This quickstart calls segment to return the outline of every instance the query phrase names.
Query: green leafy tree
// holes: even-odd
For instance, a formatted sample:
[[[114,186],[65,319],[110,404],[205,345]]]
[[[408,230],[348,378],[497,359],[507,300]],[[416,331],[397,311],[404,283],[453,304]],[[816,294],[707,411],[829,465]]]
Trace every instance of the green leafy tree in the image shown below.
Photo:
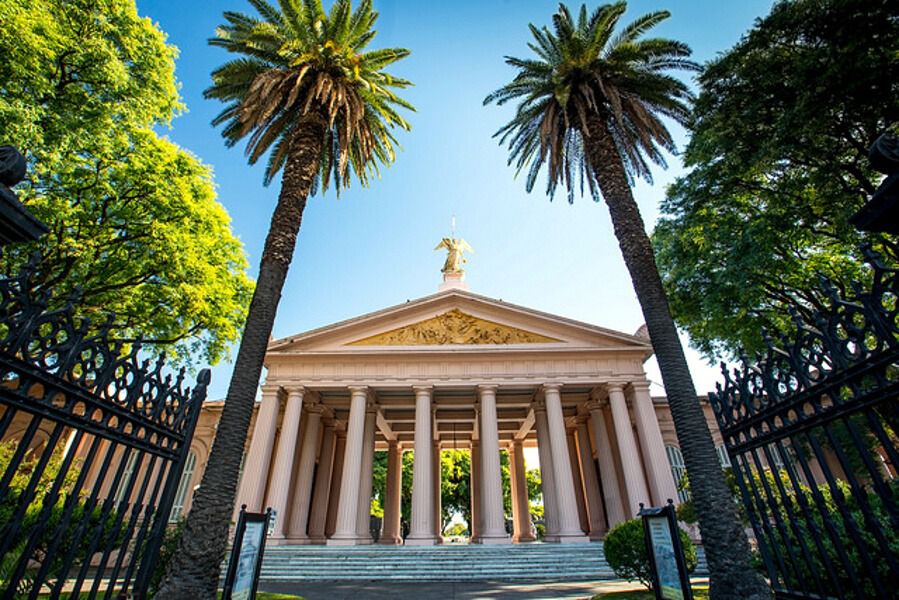
[[[471,466],[470,452],[466,450],[444,450],[441,454],[441,495],[443,528],[449,524],[454,514],[460,514],[465,522],[470,524],[471,520],[470,488]]]
[[[711,573],[712,598],[768,598],[772,594],[763,580],[748,567],[749,546],[733,506],[720,500],[727,497],[727,488],[719,468],[714,445],[692,381],[655,262],[654,254],[630,186],[635,177],[650,179],[649,163],[664,164],[663,150],[674,151],[674,143],[661,118],[666,117],[683,124],[688,120],[688,86],[668,73],[673,69],[697,70],[696,64],[688,60],[690,50],[684,43],[660,38],[647,38],[643,35],[670,15],[666,10],[643,15],[614,33],[627,4],[618,1],[589,12],[584,4],[575,17],[564,4],[553,17],[553,28],[531,26],[533,59],[506,58],[506,62],[518,71],[512,82],[487,96],[484,103],[520,101],[512,120],[497,132],[501,143],[508,144],[511,159],[518,171],[527,168],[526,188],[530,191],[544,166],[548,175],[547,192],[552,195],[560,183],[566,187],[571,203],[577,190],[589,192],[595,200],[604,199],[639,301],[658,362],[687,467],[694,477],[693,490]]]
[[[247,265],[241,242],[231,233],[229,216],[216,201],[211,170],[191,154],[154,132],[154,128],[167,125],[181,108],[174,73],[175,49],[165,43],[165,35],[149,20],[138,16],[133,0],[0,0],[0,128],[4,142],[21,148],[29,163],[29,180],[19,186],[19,196],[50,231],[39,241],[6,249],[0,263],[3,273],[14,273],[35,249],[42,253],[35,283],[53,291],[53,303],[61,304],[77,286],[81,289],[76,309],[99,325],[110,311],[117,313],[118,337],[141,337],[184,362],[192,357],[215,363],[226,354],[246,315],[252,285],[244,272]]]
[[[249,0],[259,16],[229,11],[210,43],[238,56],[215,70],[205,96],[227,104],[213,124],[223,126],[222,134],[230,147],[246,139],[248,160],[253,164],[268,153],[266,183],[282,172],[280,193],[263,250],[257,285],[252,300],[217,433],[200,489],[195,498],[179,551],[157,596],[163,599],[214,598],[236,491],[239,466],[265,354],[308,196],[333,179],[338,190],[349,184],[353,175],[364,185],[382,164],[390,164],[394,158],[394,127],[408,129],[408,123],[395,111],[399,107],[412,108],[393,92],[411,84],[382,70],[410,53],[404,49],[365,50],[377,33],[373,28],[377,15],[370,0],[362,0],[354,11],[349,0],[336,0],[327,13],[319,0],[280,0],[278,8],[262,0]]]
[[[689,332],[692,342],[709,357],[737,353],[741,346],[751,352],[763,348],[762,330],[792,331],[788,307],[806,316],[825,302],[822,292],[816,291],[819,273],[834,279],[837,285],[847,289],[851,279],[866,279],[859,244],[868,241],[896,265],[896,241],[856,231],[847,219],[865,203],[882,177],[869,168],[867,156],[870,145],[882,132],[899,121],[899,5],[889,0],[797,0],[776,3],[768,16],[758,21],[737,45],[705,66],[684,161],[693,169],[670,188],[653,239],[674,317]]]

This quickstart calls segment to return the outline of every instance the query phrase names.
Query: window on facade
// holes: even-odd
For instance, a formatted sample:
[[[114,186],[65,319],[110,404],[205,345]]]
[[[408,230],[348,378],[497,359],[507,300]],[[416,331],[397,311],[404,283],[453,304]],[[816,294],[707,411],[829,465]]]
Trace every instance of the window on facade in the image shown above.
[[[666,451],[674,480],[678,488],[678,496],[680,501],[684,502],[690,499],[689,491],[681,489],[683,483],[685,483],[686,469],[682,453],[678,447],[674,446],[666,446]]]
[[[785,468],[785,464],[784,455],[778,448],[775,444],[769,444],[768,447],[771,459],[773,460],[773,465],[769,465],[775,469],[779,471]]]
[[[727,453],[726,447],[723,444],[716,447],[718,456],[719,462],[722,468],[727,468],[732,466],[730,459]]]
[[[186,460],[176,493],[171,512],[169,518],[169,522],[177,521],[182,515],[184,505],[186,501],[195,468],[197,458],[195,451],[190,451]]]
[[[128,491],[130,482],[135,473],[134,473],[139,453],[132,451],[128,458],[125,469],[114,497],[115,506],[127,499],[126,494]]]

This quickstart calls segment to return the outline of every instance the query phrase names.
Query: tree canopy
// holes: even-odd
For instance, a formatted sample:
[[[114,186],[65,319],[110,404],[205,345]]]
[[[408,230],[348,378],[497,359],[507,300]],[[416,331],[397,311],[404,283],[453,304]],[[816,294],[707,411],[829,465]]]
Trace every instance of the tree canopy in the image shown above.
[[[822,274],[833,279],[839,287],[867,276],[859,247],[865,241],[895,259],[897,247],[882,236],[858,233],[847,221],[875,191],[881,176],[868,168],[868,147],[883,131],[899,122],[899,5],[889,0],[795,0],[778,2],[767,17],[760,19],[735,47],[705,66],[691,126],[692,138],[685,152],[685,162],[692,170],[670,187],[653,239],[674,316],[700,350],[710,356],[763,346],[762,330],[783,331],[791,329],[787,306],[807,314],[825,300],[812,289]]]
[[[99,322],[109,310],[117,313],[118,336],[143,338],[183,360],[195,358],[214,363],[227,354],[228,345],[239,336],[253,284],[244,274],[247,264],[241,242],[231,233],[229,216],[216,199],[211,169],[190,153],[155,132],[182,110],[173,69],[177,50],[166,43],[165,36],[149,19],[139,17],[133,0],[0,0],[0,131],[0,142],[18,146],[29,162],[29,178],[17,189],[20,198],[51,230],[41,240],[7,250],[2,260],[3,273],[12,273],[35,249],[42,253],[37,283],[50,289],[59,303],[77,287],[82,290],[76,309]]]

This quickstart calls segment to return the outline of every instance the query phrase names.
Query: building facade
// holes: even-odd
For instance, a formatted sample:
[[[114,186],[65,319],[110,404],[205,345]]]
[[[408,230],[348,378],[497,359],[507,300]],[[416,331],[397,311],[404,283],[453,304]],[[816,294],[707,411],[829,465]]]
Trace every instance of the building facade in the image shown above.
[[[649,340],[487,298],[450,284],[437,294],[270,343],[266,361],[268,373],[251,427],[236,504],[258,512],[268,506],[277,512],[272,543],[351,545],[372,543],[369,522],[374,452],[388,452],[388,472],[381,544],[440,544],[439,449],[470,449],[472,460],[472,540],[485,544],[533,541],[525,481],[524,448],[537,448],[541,468],[547,541],[562,542],[602,539],[608,528],[634,515],[640,503],[654,506],[679,497],[675,479],[684,469],[665,398],[652,398],[642,363],[652,354]],[[199,484],[211,440],[205,428],[196,434],[197,453],[176,500],[176,510],[187,511],[193,489]],[[400,503],[402,453],[413,451],[412,514],[405,543],[401,534]],[[506,534],[499,455],[502,449],[509,451],[513,510],[513,534]],[[210,416],[221,410],[221,403],[207,403]]]

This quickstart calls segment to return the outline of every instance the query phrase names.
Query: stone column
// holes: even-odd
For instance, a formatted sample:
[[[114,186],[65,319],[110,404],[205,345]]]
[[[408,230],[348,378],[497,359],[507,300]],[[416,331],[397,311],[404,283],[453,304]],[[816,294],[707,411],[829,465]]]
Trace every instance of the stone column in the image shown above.
[[[307,530],[312,491],[313,476],[315,469],[315,462],[321,431],[321,420],[324,407],[316,401],[306,403],[307,418],[302,443],[299,468],[294,488],[290,519],[289,536],[298,543],[309,543],[309,538]]]
[[[577,511],[581,530],[584,533],[589,533],[589,523],[585,498],[585,492],[580,467],[574,429],[566,429],[566,435],[569,458],[569,463],[571,467]]]
[[[276,385],[263,385],[262,390],[262,399],[256,418],[251,444],[246,460],[240,489],[235,506],[235,514],[239,513],[242,504],[246,504],[248,512],[264,512],[263,502],[277,427],[280,406],[279,393],[280,387]]]
[[[432,470],[434,485],[433,495],[434,515],[434,533],[438,544],[443,543],[442,534],[442,513],[441,482],[442,484],[441,462],[440,458],[441,450],[439,441],[435,441],[432,448],[433,464]]]
[[[580,528],[574,484],[569,456],[565,426],[561,402],[560,385],[554,384],[549,384],[544,386],[545,403],[550,442],[552,449],[552,464],[554,472],[558,511],[559,529],[558,534],[560,542],[583,542],[588,540]]]
[[[328,545],[355,545],[358,539],[357,532],[357,520],[360,492],[363,443],[366,415],[367,387],[351,387],[351,398],[350,413],[347,426],[347,434],[341,478],[339,502],[335,531],[328,541]]]
[[[266,503],[275,513],[275,520],[272,541],[277,544],[286,537],[289,529],[288,512],[288,499],[290,488],[294,457],[302,411],[302,406],[305,388],[299,387],[288,390],[288,396],[283,418]]]
[[[604,499],[608,522],[608,527],[610,528],[627,519],[623,498],[619,486],[616,467],[603,409],[599,402],[593,400],[588,403],[595,442],[597,447],[597,455]]]
[[[308,528],[308,532],[311,543],[324,543],[326,539],[325,533],[328,509],[328,503],[334,459],[335,441],[336,437],[334,421],[329,418],[325,423],[322,439],[319,463],[315,479]]]
[[[552,448],[550,443],[545,402],[541,399],[534,405],[535,417],[535,426],[537,430],[538,442],[538,452],[540,464],[541,485],[544,509],[544,542],[559,542],[558,533],[559,529],[558,514],[552,453]]]
[[[480,404],[480,419],[481,465],[482,471],[481,488],[483,530],[480,537],[481,543],[487,544],[508,543],[512,540],[505,531],[503,504],[501,468],[499,449],[496,397],[496,385],[482,385],[478,387]]]
[[[471,443],[470,468],[470,499],[471,507],[470,540],[471,543],[479,543],[481,529],[480,522],[480,459],[480,441],[473,439]]]
[[[325,535],[328,539],[334,534],[336,527],[336,522],[340,499],[341,486],[346,442],[346,434],[345,427],[341,426],[335,426],[335,437],[334,461],[328,497],[328,505],[325,531]]]
[[[370,402],[367,405],[364,434],[359,501],[357,516],[357,531],[359,538],[359,544],[365,545],[373,543],[370,530],[373,463],[377,407],[376,403]]]
[[[512,489],[513,513],[513,542],[518,543],[535,541],[535,537],[531,531],[531,523],[524,457],[523,440],[514,440],[510,448],[510,469]]]
[[[576,441],[580,460],[581,475],[585,490],[588,518],[588,532],[591,540],[601,540],[606,531],[605,516],[602,501],[601,492],[591,448],[587,424],[589,417],[583,416],[577,416],[577,437]]]
[[[380,544],[394,545],[402,543],[401,530],[402,465],[402,449],[396,440],[392,440],[388,442],[387,465],[387,476],[382,534],[379,540]]]
[[[415,387],[416,402],[414,442],[414,458],[411,525],[409,534],[406,539],[406,545],[432,545],[436,543],[433,520],[433,471],[431,421],[431,387]]]
[[[624,394],[620,384],[608,384],[609,399],[622,466],[629,504],[625,508],[627,518],[633,517],[639,509],[639,504],[643,503],[647,506],[651,505],[649,496],[633,432]]]
[[[662,436],[655,411],[652,403],[648,382],[633,382],[631,386],[631,402],[636,423],[645,466],[649,481],[649,486],[655,506],[664,506],[668,499],[672,499],[675,503],[679,503],[677,490],[667,456]]]

